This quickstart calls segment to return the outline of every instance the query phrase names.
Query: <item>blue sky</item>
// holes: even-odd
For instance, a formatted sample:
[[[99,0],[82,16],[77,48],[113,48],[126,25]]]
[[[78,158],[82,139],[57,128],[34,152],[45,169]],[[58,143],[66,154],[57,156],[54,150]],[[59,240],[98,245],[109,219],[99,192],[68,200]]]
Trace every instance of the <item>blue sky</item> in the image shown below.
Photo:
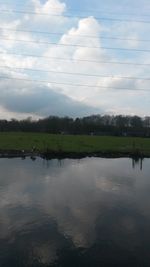
[[[62,1],[56,0],[27,0],[22,2],[9,0],[7,1],[0,1],[0,8],[1,12],[0,23],[0,55],[1,59],[0,68],[0,118],[22,118],[30,116],[36,118],[51,115],[74,116],[83,116],[96,113],[119,114],[136,114],[142,116],[149,115],[150,79],[149,69],[150,59],[150,52],[144,50],[150,50],[149,34],[150,30],[150,23],[143,23],[150,20],[149,17],[150,5],[149,1],[145,0],[130,1],[108,0],[103,1],[95,0],[90,1],[88,0],[76,1],[66,0]],[[20,13],[14,12],[20,10],[26,13]],[[119,62],[124,64],[116,64],[113,62]],[[3,10],[9,10],[9,13]]]

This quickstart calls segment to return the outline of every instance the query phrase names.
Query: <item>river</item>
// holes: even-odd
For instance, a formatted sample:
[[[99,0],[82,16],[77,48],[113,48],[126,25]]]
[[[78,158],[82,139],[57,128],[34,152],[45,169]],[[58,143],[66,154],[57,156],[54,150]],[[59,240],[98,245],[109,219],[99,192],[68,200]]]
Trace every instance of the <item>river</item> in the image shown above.
[[[103,267],[108,266],[121,267],[125,266],[129,267],[138,266],[146,267],[150,266],[150,159],[145,159],[139,163],[128,158],[113,159],[93,158],[86,158],[78,160],[67,159],[63,160],[52,160],[46,161],[40,158],[34,160],[28,159],[0,159],[0,267]]]

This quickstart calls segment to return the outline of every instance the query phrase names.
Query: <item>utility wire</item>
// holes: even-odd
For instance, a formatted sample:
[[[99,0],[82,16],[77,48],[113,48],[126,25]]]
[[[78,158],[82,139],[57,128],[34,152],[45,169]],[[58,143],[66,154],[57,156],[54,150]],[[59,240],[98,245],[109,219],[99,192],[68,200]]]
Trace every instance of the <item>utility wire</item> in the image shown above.
[[[95,9],[91,8],[93,9],[86,8],[86,11],[81,9],[75,8],[67,8],[67,11],[70,12],[77,12],[77,11],[86,15],[85,11],[86,12],[87,12],[91,14],[91,12],[93,12],[99,14],[100,14],[100,12],[96,9]],[[34,5],[25,4],[24,7],[22,4],[18,3],[17,2],[17,6],[15,3],[15,8],[17,7],[21,8],[19,7],[25,8],[23,7],[28,8],[32,8],[33,10],[34,6]],[[103,10],[100,8],[101,13],[106,14],[117,15],[118,15],[118,13],[113,12],[109,10],[103,9]],[[121,16],[135,16],[135,15],[137,16],[137,13],[120,13],[120,9],[118,9],[119,14]],[[140,15],[138,17],[150,17],[149,14],[144,14],[142,13],[141,15],[141,10],[138,9],[140,8],[137,8],[140,13]],[[7,4],[12,4],[8,1],[6,1],[4,2],[0,1],[1,6],[2,4],[6,5]],[[61,11],[62,9],[60,8],[52,7],[49,9],[54,10]],[[150,10],[147,9],[147,12],[150,11]],[[87,17],[89,15],[88,13]],[[135,7],[134,8],[135,10]]]
[[[129,88],[113,87],[104,86],[98,85],[100,86],[96,85],[80,84],[67,83],[61,82],[52,81],[44,80],[39,80],[23,78],[9,77],[4,76],[0,76],[0,79],[13,80],[25,81],[30,82],[40,83],[49,84],[64,85],[76,87],[82,87],[99,88],[112,89],[119,90],[123,90],[136,91],[134,92],[139,91],[145,91],[150,92],[150,90],[146,89],[140,89],[142,88],[134,89]]]
[[[113,37],[102,36],[100,35],[99,37],[95,35],[83,35],[80,34],[76,36],[82,38],[99,39],[97,40],[102,39],[106,39],[110,40],[108,39],[116,40],[131,41],[146,42],[150,42],[150,39],[146,39],[130,38],[126,38],[111,36]],[[21,32],[37,34],[50,35],[55,35],[57,36],[61,35],[59,36],[66,34],[63,32],[48,32],[32,30],[18,29],[12,29],[1,27],[0,28],[1,31],[6,30],[12,32]],[[69,33],[69,36],[73,36],[74,37],[75,35],[71,33]]]
[[[76,47],[92,49],[97,49],[114,50],[121,50],[131,52],[143,52],[150,53],[150,50],[148,49],[140,49],[124,48],[113,47],[97,46],[87,46],[80,44],[65,44],[53,42],[41,41],[40,42],[36,40],[28,40],[14,39],[2,37],[0,35],[0,39],[2,40],[13,41],[20,42],[31,43],[35,43],[39,45],[41,44],[61,46],[68,47]]]
[[[23,14],[36,15],[42,16],[57,17],[72,18],[76,18],[77,20],[77,18],[81,19],[85,18],[85,16],[81,16],[77,15],[78,16],[73,15],[61,14],[62,15],[56,14],[43,13],[37,12],[28,11],[18,10],[14,10],[12,9],[11,11],[3,9],[2,10],[1,8],[0,13],[12,14],[13,13]],[[135,20],[125,19],[117,18],[101,17],[95,17],[95,16],[93,17],[97,20],[103,21],[101,20],[105,21],[109,21],[124,22],[129,22],[140,23],[144,23],[149,24],[150,22],[150,21],[146,20]]]
[[[134,62],[136,63],[130,62],[125,62],[105,61],[101,61],[86,59],[73,59],[58,57],[54,57],[41,55],[27,54],[22,54],[15,52],[11,52],[3,53],[5,52],[0,52],[1,55],[5,56],[10,55],[14,55],[24,57],[42,58],[45,58],[49,60],[49,59],[61,61],[65,61],[66,63],[66,61],[71,62],[69,61],[78,62],[86,62],[90,63],[105,64],[112,64],[127,65],[142,66],[149,67],[150,65],[150,63],[144,63]]]
[[[44,72],[48,73],[63,74],[68,75],[83,76],[90,77],[107,78],[112,78],[112,79],[116,78],[123,79],[140,80],[149,81],[150,79],[150,78],[138,77],[134,77],[120,76],[110,75],[112,76],[108,75],[96,74],[80,73],[79,71],[79,73],[75,72],[76,73],[68,72],[61,71],[49,70],[38,69],[30,68],[13,67],[11,67],[4,65],[0,65],[0,68],[4,68],[14,70],[14,69],[17,70],[31,71],[36,72]]]

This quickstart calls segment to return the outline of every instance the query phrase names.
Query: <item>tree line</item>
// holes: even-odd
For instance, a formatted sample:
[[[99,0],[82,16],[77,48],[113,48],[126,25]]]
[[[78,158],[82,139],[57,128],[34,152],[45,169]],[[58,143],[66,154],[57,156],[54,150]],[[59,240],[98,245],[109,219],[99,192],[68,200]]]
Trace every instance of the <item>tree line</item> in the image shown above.
[[[32,118],[28,118],[23,120],[18,120],[14,119],[8,120],[0,120],[0,132],[9,132],[13,131],[13,132],[17,131],[26,132],[37,132],[59,134],[77,134],[100,135],[125,136],[133,136],[150,137],[150,118],[149,116],[142,118],[138,116],[134,116],[116,115],[118,116],[110,115],[93,115],[81,118],[61,117],[54,116],[50,116],[46,118],[36,120],[32,120]]]

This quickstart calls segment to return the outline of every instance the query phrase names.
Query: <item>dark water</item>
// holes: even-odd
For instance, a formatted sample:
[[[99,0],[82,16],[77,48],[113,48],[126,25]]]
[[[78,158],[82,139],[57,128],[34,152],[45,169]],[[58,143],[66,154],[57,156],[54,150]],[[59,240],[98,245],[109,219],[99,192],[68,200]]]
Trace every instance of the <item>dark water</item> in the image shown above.
[[[150,266],[150,159],[143,160],[143,167],[137,164],[130,159],[113,159],[87,158],[80,160],[62,160],[64,161],[53,160],[46,162],[41,159],[34,161],[28,159],[24,160],[18,159],[0,159],[0,267],[77,267],[130,266],[142,267]]]

